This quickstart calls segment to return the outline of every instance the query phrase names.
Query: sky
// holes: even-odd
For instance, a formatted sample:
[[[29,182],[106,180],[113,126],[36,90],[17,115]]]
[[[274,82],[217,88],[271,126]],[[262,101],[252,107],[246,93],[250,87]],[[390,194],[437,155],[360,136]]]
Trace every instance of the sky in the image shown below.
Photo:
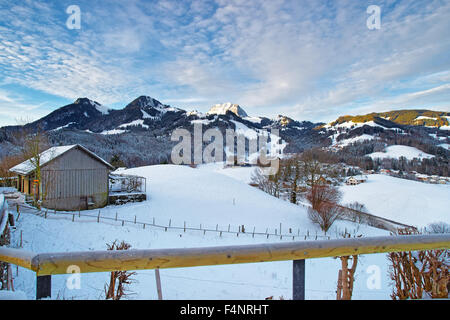
[[[273,117],[281,114],[300,120],[329,122],[342,115],[418,108],[450,112],[450,0],[367,1],[363,0],[274,0],[146,1],[128,0],[12,1],[0,0],[0,126],[17,124],[37,119],[81,97],[87,97],[111,108],[122,108],[140,95],[150,96],[166,104],[185,109],[206,112],[213,104],[229,102],[239,104],[249,115]],[[373,28],[375,14],[367,8],[374,5],[380,9],[380,24]],[[79,19],[74,19],[70,6],[79,8]]]

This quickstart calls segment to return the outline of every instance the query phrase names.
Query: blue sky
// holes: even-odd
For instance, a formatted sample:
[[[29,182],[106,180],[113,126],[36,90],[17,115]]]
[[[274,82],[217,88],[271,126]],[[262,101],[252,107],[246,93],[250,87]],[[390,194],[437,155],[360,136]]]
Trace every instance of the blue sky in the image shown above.
[[[37,119],[79,97],[87,97],[112,108],[121,108],[140,95],[148,95],[170,105],[190,110],[207,111],[213,104],[228,102],[240,104],[250,115],[274,116],[283,114],[299,120],[330,121],[340,115],[399,109],[425,108],[450,112],[450,1],[443,0],[369,1],[276,0],[154,1],[84,1],[79,0],[61,1],[0,1],[0,126]],[[370,15],[365,11],[370,4],[381,7],[381,29],[369,30],[365,24]],[[81,9],[81,30],[67,29],[67,8],[75,4]]]

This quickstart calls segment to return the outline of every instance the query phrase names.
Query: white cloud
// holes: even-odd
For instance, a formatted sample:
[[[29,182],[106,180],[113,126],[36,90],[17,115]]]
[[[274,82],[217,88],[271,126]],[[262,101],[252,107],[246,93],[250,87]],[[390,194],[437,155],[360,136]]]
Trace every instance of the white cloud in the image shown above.
[[[106,104],[129,101],[139,95],[148,94],[162,101],[188,103],[192,100],[205,106],[228,101],[236,102],[257,114],[260,110],[268,114],[285,113],[300,119],[317,119],[368,108],[407,107],[414,105],[446,105],[450,71],[450,40],[448,36],[450,3],[438,1],[379,1],[382,11],[381,30],[368,30],[366,25],[368,1],[256,1],[228,0],[183,2],[168,0],[145,2],[135,1],[110,1],[108,5],[81,1],[82,29],[77,33],[67,30],[56,5],[34,1],[15,6],[8,11],[0,9],[0,15],[8,18],[0,27],[0,66],[3,76],[2,83],[15,83],[69,99],[86,96]]]

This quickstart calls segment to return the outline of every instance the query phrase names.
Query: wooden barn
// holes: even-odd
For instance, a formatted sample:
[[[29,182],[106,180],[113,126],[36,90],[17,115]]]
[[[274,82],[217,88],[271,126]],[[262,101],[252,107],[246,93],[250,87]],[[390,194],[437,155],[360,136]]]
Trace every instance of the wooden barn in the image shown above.
[[[40,200],[43,207],[51,209],[72,211],[92,209],[102,207],[108,204],[109,184],[108,179],[110,171],[114,169],[113,166],[92,152],[80,145],[72,145],[68,146],[53,147],[43,152],[37,157],[28,160],[10,169],[10,171],[18,174],[17,185],[18,191],[31,196],[35,199]],[[37,171],[37,167],[39,167],[41,172],[39,182]],[[35,164],[39,158],[39,166]]]

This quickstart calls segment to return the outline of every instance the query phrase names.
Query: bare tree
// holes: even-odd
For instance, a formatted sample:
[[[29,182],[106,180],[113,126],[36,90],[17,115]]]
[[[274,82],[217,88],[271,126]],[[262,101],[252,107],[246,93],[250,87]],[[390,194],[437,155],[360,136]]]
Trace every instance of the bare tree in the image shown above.
[[[15,134],[14,135],[14,141],[16,145],[20,147],[21,158],[29,160],[33,174],[32,178],[34,181],[37,189],[34,195],[34,203],[39,209],[40,203],[44,197],[46,192],[42,189],[42,153],[51,147],[48,138],[48,136],[43,130],[39,129],[31,131],[24,128]]]
[[[319,225],[323,231],[327,232],[336,219],[341,218],[342,212],[342,208],[338,204],[342,196],[341,192],[335,187],[327,185],[317,184],[311,187],[306,196],[306,199],[310,202],[312,207],[308,209],[308,215],[312,222],[319,224]]]
[[[450,233],[450,225],[444,222],[436,222],[435,223],[431,223],[428,227],[431,233]]]
[[[364,218],[363,213],[368,213],[368,211],[365,205],[356,201],[347,205],[347,207],[351,210],[347,210],[351,218],[351,220],[359,225],[364,221]]]
[[[1,181],[0,180],[0,185],[6,186],[9,187],[14,186],[13,181],[13,177],[16,175],[8,170],[23,161],[22,157],[13,155],[11,156],[7,156],[3,158],[0,162],[0,178],[5,180]]]
[[[259,189],[276,197],[280,196],[281,183],[282,183],[279,173],[270,176],[266,176],[262,174],[262,170],[258,167],[252,174],[251,179],[251,183],[257,185]]]

